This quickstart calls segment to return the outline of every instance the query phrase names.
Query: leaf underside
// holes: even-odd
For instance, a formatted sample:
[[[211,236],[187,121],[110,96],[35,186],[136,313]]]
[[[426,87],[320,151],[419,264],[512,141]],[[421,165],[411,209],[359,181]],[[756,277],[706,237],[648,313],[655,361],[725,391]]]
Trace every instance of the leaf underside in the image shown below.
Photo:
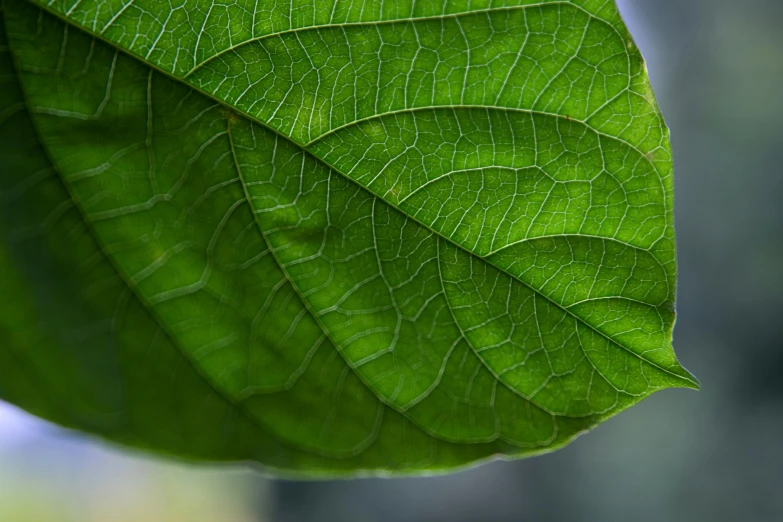
[[[131,445],[201,460],[251,460],[285,472],[319,474],[419,472],[449,469],[494,456],[520,457],[552,450],[663,387],[699,387],[678,363],[671,348],[676,278],[672,167],[668,133],[651,91],[643,61],[612,3],[604,0],[475,2],[296,0],[185,0],[173,4],[153,0],[5,0],[0,41],[0,397],[50,420]]]

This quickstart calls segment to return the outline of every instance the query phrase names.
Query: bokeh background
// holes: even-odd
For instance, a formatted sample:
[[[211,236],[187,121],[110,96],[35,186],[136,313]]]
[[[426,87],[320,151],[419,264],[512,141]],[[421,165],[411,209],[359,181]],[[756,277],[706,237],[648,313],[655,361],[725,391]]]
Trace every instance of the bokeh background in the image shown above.
[[[0,522],[248,522],[523,521],[783,521],[783,124],[783,0],[617,0],[631,31],[647,59],[652,82],[672,133],[676,175],[676,208],[680,271],[675,348],[682,363],[701,379],[703,391],[668,390],[657,394],[554,454],[517,462],[496,462],[449,476],[418,478],[304,482],[278,481],[246,467],[200,466],[155,458],[65,431],[0,402]]]

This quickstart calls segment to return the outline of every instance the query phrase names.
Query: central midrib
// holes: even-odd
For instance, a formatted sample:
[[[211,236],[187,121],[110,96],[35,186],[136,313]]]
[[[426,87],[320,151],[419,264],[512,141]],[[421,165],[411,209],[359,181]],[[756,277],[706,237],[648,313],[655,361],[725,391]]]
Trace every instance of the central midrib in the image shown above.
[[[266,122],[246,113],[240,112],[226,101],[219,98],[213,94],[202,90],[170,72],[150,63],[99,34],[90,31],[68,17],[48,6],[42,6],[35,2],[31,2],[37,7],[45,10],[72,27],[102,41],[113,48],[140,62],[145,66],[154,69],[164,76],[185,86],[203,95],[243,118],[247,119],[261,126],[292,144],[345,179],[359,187],[373,197],[380,199],[410,220],[469,255],[476,258],[481,262],[485,262],[497,270],[521,284],[611,343],[660,371],[682,381],[695,385],[694,381],[683,376],[677,374],[644,357],[602,331],[537,289],[506,270],[493,264],[430,226],[409,215],[369,188],[343,173],[329,162],[313,153],[302,143],[274,128]]]

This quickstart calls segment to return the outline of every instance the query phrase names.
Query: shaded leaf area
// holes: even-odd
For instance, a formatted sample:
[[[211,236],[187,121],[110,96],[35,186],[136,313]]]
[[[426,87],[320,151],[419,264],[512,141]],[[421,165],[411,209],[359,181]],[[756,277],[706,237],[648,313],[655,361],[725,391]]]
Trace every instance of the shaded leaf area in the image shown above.
[[[456,5],[351,11],[338,4],[290,5],[287,18],[276,6],[190,4],[167,12],[146,3],[84,2],[51,6],[68,23],[20,0],[5,4],[7,45],[3,58],[3,105],[2,246],[3,323],[3,397],[58,422],[139,446],[210,460],[254,459],[270,467],[298,472],[409,471],[450,468],[494,455],[521,456],[559,447],[580,433],[660,388],[697,385],[671,351],[675,282],[671,163],[665,128],[652,98],[641,61],[612,6],[560,2],[469,11]]]

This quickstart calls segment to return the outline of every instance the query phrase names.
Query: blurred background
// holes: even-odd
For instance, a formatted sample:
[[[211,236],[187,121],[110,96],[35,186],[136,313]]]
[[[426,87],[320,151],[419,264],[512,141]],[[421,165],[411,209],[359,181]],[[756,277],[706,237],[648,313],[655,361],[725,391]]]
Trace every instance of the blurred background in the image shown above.
[[[522,461],[493,463],[453,475],[440,477],[307,482],[278,481],[243,467],[207,467],[157,459],[65,431],[0,402],[0,522],[269,522],[502,521],[783,521],[783,146],[783,1],[771,0],[617,0],[625,19],[646,58],[658,100],[672,132],[676,174],[676,207],[680,271],[675,349],[682,363],[702,380],[703,391],[668,390],[657,394],[554,454]]]

